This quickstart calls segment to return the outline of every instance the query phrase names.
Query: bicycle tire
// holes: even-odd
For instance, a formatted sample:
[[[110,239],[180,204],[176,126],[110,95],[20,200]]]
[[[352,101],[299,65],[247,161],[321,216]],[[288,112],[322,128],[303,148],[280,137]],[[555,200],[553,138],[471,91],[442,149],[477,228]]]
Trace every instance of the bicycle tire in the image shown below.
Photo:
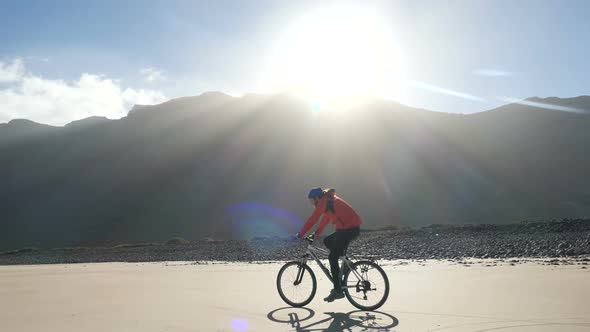
[[[317,283],[315,275],[311,269],[307,264],[302,264],[297,261],[291,261],[283,265],[279,271],[276,282],[278,292],[282,300],[289,305],[295,307],[302,307],[310,303],[313,299],[316,293],[317,289]],[[309,275],[311,277],[312,287],[310,295],[302,301],[296,302],[288,298],[281,287],[283,280],[282,280],[284,272],[291,266],[295,266],[302,267]]]
[[[352,305],[361,310],[369,311],[373,311],[381,307],[386,301],[389,295],[389,281],[387,275],[383,269],[379,265],[372,261],[363,260],[365,261],[358,261],[352,264],[352,270],[348,270],[346,272],[343,285],[348,285],[348,279],[350,275],[356,276],[351,271],[357,269],[358,266],[362,265],[366,265],[370,266],[379,272],[383,279],[384,283],[385,290],[383,296],[376,304],[367,306],[360,303],[354,298],[350,292],[348,287],[344,287],[343,291],[348,300]]]

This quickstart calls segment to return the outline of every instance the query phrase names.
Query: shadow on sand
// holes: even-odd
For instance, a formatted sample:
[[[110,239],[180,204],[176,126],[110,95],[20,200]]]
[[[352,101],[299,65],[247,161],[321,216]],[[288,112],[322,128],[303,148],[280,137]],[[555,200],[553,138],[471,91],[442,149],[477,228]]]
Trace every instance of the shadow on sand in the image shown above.
[[[375,311],[365,311],[357,310],[346,313],[330,312],[325,312],[326,318],[315,321],[308,321],[316,314],[313,310],[306,308],[285,307],[273,310],[267,314],[268,319],[274,322],[288,324],[297,332],[321,331],[326,332],[361,331],[378,331],[382,332],[389,331],[400,323],[398,319],[393,316],[386,313]]]

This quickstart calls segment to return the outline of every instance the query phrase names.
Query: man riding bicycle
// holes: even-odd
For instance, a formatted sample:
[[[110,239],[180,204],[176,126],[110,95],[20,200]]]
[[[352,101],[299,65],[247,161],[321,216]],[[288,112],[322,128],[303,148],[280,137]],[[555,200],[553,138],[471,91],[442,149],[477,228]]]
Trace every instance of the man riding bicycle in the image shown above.
[[[330,293],[324,300],[328,302],[345,297],[342,289],[338,259],[344,254],[344,250],[352,240],[358,236],[360,232],[361,219],[354,209],[345,201],[335,194],[335,189],[329,189],[315,188],[310,190],[308,197],[310,202],[315,208],[313,213],[296,236],[303,238],[313,225],[319,220],[320,216],[324,216],[317,229],[314,236],[316,240],[330,221],[335,225],[335,232],[324,239],[325,246],[330,250],[329,259],[331,271],[334,287]]]

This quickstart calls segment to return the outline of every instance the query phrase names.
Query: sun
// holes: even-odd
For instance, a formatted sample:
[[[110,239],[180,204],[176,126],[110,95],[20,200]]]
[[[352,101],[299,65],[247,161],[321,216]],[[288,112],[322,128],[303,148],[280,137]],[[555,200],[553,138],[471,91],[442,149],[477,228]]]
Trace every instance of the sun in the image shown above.
[[[388,94],[388,90],[392,88],[392,82],[402,76],[402,58],[394,38],[389,28],[377,13],[367,8],[352,6],[340,6],[314,10],[294,21],[282,35],[273,54],[270,69],[273,87],[278,90],[290,90],[304,96],[322,107],[346,104],[379,95]]]

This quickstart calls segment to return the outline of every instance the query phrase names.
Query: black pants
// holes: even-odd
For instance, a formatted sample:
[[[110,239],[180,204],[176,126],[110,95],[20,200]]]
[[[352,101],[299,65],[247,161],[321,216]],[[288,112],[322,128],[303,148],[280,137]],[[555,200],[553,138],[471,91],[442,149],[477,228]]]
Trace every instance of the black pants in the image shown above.
[[[339,230],[324,239],[324,243],[326,247],[330,250],[329,259],[334,286],[334,289],[341,290],[340,270],[338,262],[340,256],[342,256],[345,248],[347,247],[350,242],[360,234],[360,228],[358,227],[348,229],[344,230]]]

